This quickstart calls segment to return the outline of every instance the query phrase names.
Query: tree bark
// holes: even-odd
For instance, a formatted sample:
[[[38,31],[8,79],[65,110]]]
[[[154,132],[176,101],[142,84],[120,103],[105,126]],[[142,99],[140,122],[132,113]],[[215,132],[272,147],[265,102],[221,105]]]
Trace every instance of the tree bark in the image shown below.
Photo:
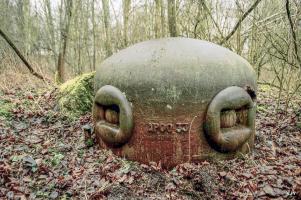
[[[163,0],[155,0],[155,24],[154,28],[155,34],[155,38],[157,38],[161,37],[160,30],[160,24],[161,8],[161,1]],[[162,30],[162,27],[161,28]]]
[[[176,14],[176,5],[175,0],[168,0],[168,20],[170,36],[173,37],[177,37],[178,35],[177,29]]]
[[[61,31],[61,41],[63,44],[63,45],[60,49],[58,57],[57,72],[57,80],[60,84],[61,83],[65,82],[66,77],[65,76],[65,60],[67,49],[68,41],[68,37],[70,25],[70,23],[72,15],[72,6],[73,8],[72,0],[67,0],[66,3],[66,12],[65,25]]]
[[[123,16],[124,30],[123,28],[124,32],[124,45],[125,47],[128,46],[128,27],[129,15],[131,4],[131,0],[123,0]]]
[[[295,32],[293,23],[290,11],[289,4],[289,0],[286,0],[286,6],[285,4],[286,12],[288,19],[290,27],[290,32],[292,36],[293,40],[294,49],[294,53],[299,67],[301,70],[301,61],[298,53],[298,49],[296,33]]]
[[[55,34],[54,19],[52,15],[52,11],[51,7],[50,0],[45,0],[45,11],[46,15],[47,27],[50,35],[49,39],[50,37],[49,47],[50,45],[51,50],[53,53],[53,58],[55,64],[57,60],[56,41]]]
[[[111,54],[112,55],[111,37],[111,33],[110,18],[109,5],[109,1],[107,0],[102,0],[103,12],[104,14],[103,19],[105,27],[106,40],[105,45],[106,43],[106,55],[108,58]]]
[[[95,28],[96,30],[95,19],[95,0],[92,0],[92,23],[93,39],[93,71],[94,71],[96,67],[95,68],[96,62],[96,33]]]
[[[15,52],[25,65],[29,70],[31,74],[44,81],[46,81],[46,79],[40,74],[33,69],[33,68],[23,55],[19,50],[9,38],[0,28],[0,34],[4,39],[10,46]]]
[[[19,38],[21,39],[22,43],[19,44],[19,47],[25,56],[28,56],[29,52],[29,22],[30,2],[27,0],[19,0],[15,3],[17,3],[18,11],[19,12],[18,21]]]
[[[165,29],[165,9],[163,0],[159,0],[161,1],[161,37],[164,37],[166,32]]]

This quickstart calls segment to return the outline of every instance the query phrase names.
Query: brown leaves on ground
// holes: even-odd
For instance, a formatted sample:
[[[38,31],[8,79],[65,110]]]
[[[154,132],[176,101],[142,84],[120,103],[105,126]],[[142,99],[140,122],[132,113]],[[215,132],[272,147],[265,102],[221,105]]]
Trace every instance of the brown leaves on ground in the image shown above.
[[[280,105],[280,110],[276,111],[275,100],[270,96],[265,96],[264,92],[259,93],[257,121],[257,130],[254,153],[233,160],[216,162],[215,163],[207,161],[197,164],[184,163],[169,171],[161,169],[160,164],[152,163],[148,166],[116,157],[108,151],[102,150],[95,146],[88,148],[85,144],[82,126],[92,123],[89,115],[83,116],[76,122],[70,121],[57,111],[53,92],[38,93],[33,91],[27,93],[18,90],[5,93],[0,98],[12,103],[11,118],[0,118],[0,199],[144,199],[272,199],[301,199],[301,136],[300,132],[301,112],[301,99],[295,99],[289,107],[288,113],[284,113],[284,103]]]

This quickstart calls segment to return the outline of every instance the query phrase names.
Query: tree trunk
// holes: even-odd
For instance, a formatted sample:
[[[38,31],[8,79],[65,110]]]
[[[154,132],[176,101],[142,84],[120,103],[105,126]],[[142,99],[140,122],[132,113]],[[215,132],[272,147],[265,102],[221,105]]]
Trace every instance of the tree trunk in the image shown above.
[[[170,36],[173,37],[177,37],[178,35],[177,31],[176,14],[176,5],[175,0],[168,0],[168,21]]]
[[[124,32],[124,45],[125,47],[128,46],[128,27],[129,15],[131,4],[131,0],[123,0],[123,14],[124,30],[123,28]]]
[[[29,38],[28,40],[29,34],[29,14],[30,4],[29,0],[18,0],[17,2],[19,15],[18,18],[18,25],[19,33],[20,33],[19,37],[22,42],[19,43],[20,47],[20,48],[25,55],[28,56],[29,52]]]
[[[164,2],[163,0],[159,0],[161,1],[161,37],[164,37],[166,32],[165,31],[165,13]]]
[[[292,40],[294,47],[294,52],[297,63],[300,69],[301,69],[301,60],[298,53],[298,47],[296,33],[294,29],[294,26],[293,21],[291,15],[290,9],[289,0],[286,0],[285,9],[286,7],[286,12],[290,27],[290,32],[292,36],[293,42]]]
[[[52,11],[51,7],[50,0],[45,0],[45,8],[46,18],[47,26],[50,36],[49,46],[50,46],[52,53],[53,51],[53,56],[54,64],[57,60],[57,56],[56,58],[57,53],[56,48],[56,43],[54,22],[53,23],[54,19],[52,15]]]
[[[65,25],[66,26],[62,27],[61,34],[61,43],[63,44],[59,51],[57,69],[57,77],[56,77],[58,82],[61,83],[65,82],[66,78],[65,67],[65,60],[67,49],[68,41],[68,37],[70,25],[72,14],[72,6],[73,8],[72,0],[67,0],[66,3],[65,7],[66,13],[65,21]]]
[[[159,26],[162,24],[160,24],[161,8],[161,1],[163,0],[155,0],[155,24],[154,28],[155,34],[155,38],[157,38],[161,37],[160,31],[160,27],[161,29],[163,28]]]
[[[105,28],[106,40],[105,44],[106,48],[106,55],[108,58],[111,54],[112,55],[111,38],[111,32],[110,19],[109,4],[109,0],[102,0],[103,11],[104,15],[103,17]]]
[[[95,70],[96,60],[96,36],[95,27],[96,29],[95,22],[95,7],[94,9],[95,0],[92,0],[92,23],[93,39],[93,71]]]

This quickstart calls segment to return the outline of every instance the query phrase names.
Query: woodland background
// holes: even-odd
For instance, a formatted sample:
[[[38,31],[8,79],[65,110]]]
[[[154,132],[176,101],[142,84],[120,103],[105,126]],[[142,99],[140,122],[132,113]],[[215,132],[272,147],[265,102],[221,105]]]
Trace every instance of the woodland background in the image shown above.
[[[1,0],[0,5],[0,21],[1,29],[12,41],[37,72],[58,83],[63,82],[75,76],[95,69],[106,57],[132,44],[149,39],[173,36],[195,38],[205,40],[225,46],[248,60],[257,72],[259,83],[266,84],[276,87],[279,91],[279,97],[284,96],[289,100],[296,92],[300,92],[300,77],[301,61],[300,57],[301,31],[301,0],[211,0],[123,0],[27,0]],[[12,79],[16,80],[16,76],[22,77],[27,72],[20,60],[4,40],[0,38],[0,69],[2,82],[1,87],[9,87]]]

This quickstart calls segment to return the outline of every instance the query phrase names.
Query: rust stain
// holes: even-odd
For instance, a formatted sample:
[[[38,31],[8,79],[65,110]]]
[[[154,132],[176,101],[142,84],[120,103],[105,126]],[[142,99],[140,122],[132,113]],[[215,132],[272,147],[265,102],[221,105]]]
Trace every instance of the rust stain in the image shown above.
[[[203,126],[204,118],[206,110],[201,111],[196,111],[192,113],[179,115],[176,117],[174,116],[158,118],[150,118],[140,113],[136,113],[134,117],[134,125],[133,134],[128,143],[120,147],[112,147],[108,146],[98,137],[98,142],[102,148],[111,149],[114,154],[128,159],[146,164],[152,162],[161,163],[163,168],[171,168],[181,163],[190,162],[198,162],[208,158],[208,155],[215,155],[220,153],[211,148],[204,134]],[[248,145],[249,147],[242,146],[241,151],[246,151],[252,147],[251,137]]]

